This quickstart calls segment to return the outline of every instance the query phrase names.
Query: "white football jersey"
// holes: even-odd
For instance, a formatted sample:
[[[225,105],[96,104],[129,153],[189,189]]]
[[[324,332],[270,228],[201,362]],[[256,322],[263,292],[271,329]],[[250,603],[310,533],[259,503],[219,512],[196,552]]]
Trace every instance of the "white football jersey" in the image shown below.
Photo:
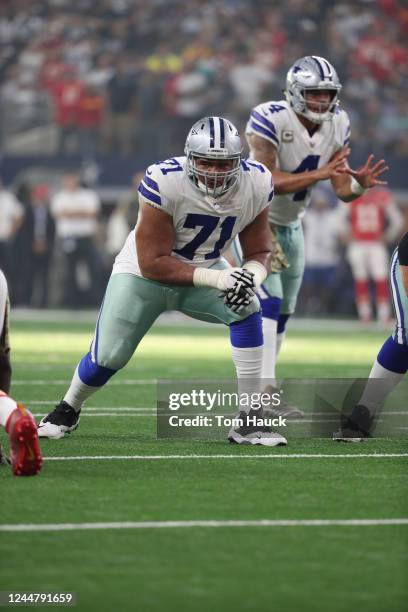
[[[218,199],[204,195],[190,180],[185,171],[186,157],[177,157],[152,165],[148,168],[139,188],[139,200],[169,214],[172,218],[175,231],[175,241],[172,256],[194,266],[209,267],[216,263],[238,234],[255,219],[264,208],[268,207],[273,197],[272,175],[264,165],[250,160],[242,160],[241,165],[242,171],[235,187]],[[122,249],[116,258],[113,269],[113,274],[126,272],[142,276],[138,263],[135,245],[135,229],[129,235]]]
[[[337,150],[348,145],[350,137],[350,123],[347,113],[343,110],[338,109],[334,115],[332,121],[324,121],[311,137],[286,100],[276,101],[271,101],[260,104],[252,110],[246,129],[246,134],[255,134],[271,142],[277,148],[278,166],[283,172],[298,173],[313,170],[326,164]],[[311,187],[291,194],[276,195],[270,207],[269,218],[274,223],[285,226],[302,217],[311,198]]]

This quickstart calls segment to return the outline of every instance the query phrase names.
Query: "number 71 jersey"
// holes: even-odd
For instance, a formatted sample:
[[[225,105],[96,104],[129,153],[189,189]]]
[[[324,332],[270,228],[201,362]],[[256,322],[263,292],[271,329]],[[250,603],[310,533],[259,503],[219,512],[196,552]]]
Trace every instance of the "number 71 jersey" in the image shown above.
[[[207,196],[194,186],[186,173],[186,157],[177,157],[149,166],[139,188],[139,200],[170,215],[175,229],[175,240],[171,255],[194,266],[207,267],[214,265],[228,248],[236,236],[256,218],[263,209],[268,207],[273,197],[272,175],[264,165],[250,160],[242,160],[241,165],[241,172],[237,183],[229,192],[218,198]],[[114,264],[113,273],[129,273],[142,276],[137,259],[137,251],[135,247],[135,230],[132,230]]]
[[[264,138],[273,144],[277,151],[278,167],[281,171],[291,173],[299,173],[314,170],[325,165],[337,151],[349,144],[350,134],[350,124],[347,112],[337,109],[331,121],[324,121],[311,136],[285,99],[277,102],[265,102],[255,107],[251,112],[246,129],[246,134],[252,134]],[[276,195],[270,208],[269,217],[271,222],[285,226],[290,224],[303,216],[311,196],[311,187],[294,193],[281,195]]]

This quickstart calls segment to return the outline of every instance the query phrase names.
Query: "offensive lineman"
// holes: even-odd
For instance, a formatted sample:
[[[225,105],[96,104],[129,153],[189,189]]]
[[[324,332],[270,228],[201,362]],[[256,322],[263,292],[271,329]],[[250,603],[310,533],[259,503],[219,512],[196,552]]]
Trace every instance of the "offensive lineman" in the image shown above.
[[[340,431],[333,434],[333,438],[338,441],[351,442],[359,442],[369,438],[374,427],[374,422],[382,408],[388,396],[403,378],[408,370],[408,231],[401,240],[391,259],[390,278],[392,297],[396,318],[396,326],[394,334],[387,339],[381,348],[373,365],[364,391],[359,403],[353,410],[349,418],[345,420]]]
[[[195,123],[188,134],[184,157],[177,157],[149,166],[139,188],[140,214],[136,229],[131,232],[115,261],[99,316],[90,352],[82,358],[75,372],[70,386],[62,401],[39,423],[39,436],[58,439],[77,428],[83,402],[129,361],[138,345],[157,317],[165,310],[178,310],[194,318],[229,325],[233,360],[236,368],[239,393],[250,393],[257,390],[261,373],[263,341],[260,306],[254,290],[265,280],[271,257],[270,234],[267,218],[269,205],[273,196],[272,174],[262,164],[241,160],[242,144],[237,129],[226,119],[219,117],[207,117]],[[240,444],[260,444],[270,446],[287,443],[284,437],[265,428],[252,429],[245,427],[230,430],[229,441]],[[243,268],[232,268],[220,257],[238,234],[244,254]]]
[[[9,303],[7,281],[2,271],[0,269],[0,424],[4,427],[10,438],[12,471],[16,475],[34,475],[40,472],[42,464],[42,458],[38,440],[36,423],[30,412],[21,404],[17,404],[8,394],[10,389],[11,377],[10,352],[8,327],[9,313]],[[0,444],[0,465],[8,462]]]
[[[272,263],[272,272],[262,285],[260,293],[262,310],[264,335],[264,352],[262,378],[272,382],[272,387],[266,389],[272,393],[275,379],[275,365],[284,337],[287,320],[294,311],[304,269],[304,246],[301,219],[310,200],[310,188],[320,180],[330,179],[337,197],[346,202],[350,201],[360,196],[370,187],[387,183],[376,178],[387,169],[384,160],[373,163],[373,155],[369,156],[364,166],[355,171],[348,167],[346,160],[349,154],[350,124],[346,111],[340,109],[338,100],[341,85],[335,70],[326,59],[315,56],[306,56],[296,61],[287,74],[285,100],[264,102],[252,109],[246,130],[252,158],[264,164],[273,174],[276,196],[270,208],[269,219],[274,241],[280,254]],[[297,408],[285,406],[287,416],[302,416]]]

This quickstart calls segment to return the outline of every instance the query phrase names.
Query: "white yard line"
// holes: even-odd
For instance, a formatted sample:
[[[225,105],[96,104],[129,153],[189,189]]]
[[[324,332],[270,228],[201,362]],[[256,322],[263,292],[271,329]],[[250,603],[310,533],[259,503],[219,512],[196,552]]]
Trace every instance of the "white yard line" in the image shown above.
[[[79,523],[22,524],[6,524],[0,525],[0,532],[23,532],[56,531],[96,530],[117,529],[169,529],[192,528],[247,527],[315,527],[338,526],[374,526],[397,525],[408,525],[408,518],[396,518],[392,519],[323,519],[277,520],[264,519],[256,520],[203,520],[179,521],[107,522]]]
[[[298,454],[289,454],[285,453],[279,454],[266,454],[262,455],[253,453],[255,454],[198,454],[150,455],[132,455],[88,456],[47,456],[43,458],[47,461],[86,461],[109,460],[180,460],[203,459],[293,459],[326,458],[354,459],[355,458],[395,458],[408,457],[408,453],[380,453],[326,454],[308,454],[304,453]]]

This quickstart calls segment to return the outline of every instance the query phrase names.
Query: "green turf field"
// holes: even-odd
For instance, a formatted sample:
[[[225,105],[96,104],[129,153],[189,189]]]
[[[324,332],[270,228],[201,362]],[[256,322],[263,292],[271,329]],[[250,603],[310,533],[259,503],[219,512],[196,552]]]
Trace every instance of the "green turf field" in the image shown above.
[[[404,438],[373,440],[361,445],[343,445],[322,439],[293,439],[286,448],[235,447],[221,440],[212,442],[157,440],[154,410],[156,399],[155,379],[226,378],[234,376],[226,330],[210,327],[157,327],[148,334],[132,362],[87,404],[78,431],[58,441],[42,441],[46,462],[39,478],[15,478],[7,468],[0,468],[0,590],[77,592],[77,610],[216,612],[274,610],[281,612],[401,612],[407,609],[407,580],[408,525],[389,522],[407,517],[407,444]],[[38,419],[48,412],[65,391],[77,361],[88,350],[93,325],[83,323],[16,322],[12,330],[14,374],[13,396],[26,402]],[[291,331],[280,359],[280,377],[365,377],[386,333],[371,331],[334,332],[324,328],[319,331]],[[47,525],[49,530],[1,531],[2,525]],[[369,519],[369,525],[332,522]],[[4,432],[0,430],[0,441],[7,442]],[[273,521],[290,521],[281,526]]]

